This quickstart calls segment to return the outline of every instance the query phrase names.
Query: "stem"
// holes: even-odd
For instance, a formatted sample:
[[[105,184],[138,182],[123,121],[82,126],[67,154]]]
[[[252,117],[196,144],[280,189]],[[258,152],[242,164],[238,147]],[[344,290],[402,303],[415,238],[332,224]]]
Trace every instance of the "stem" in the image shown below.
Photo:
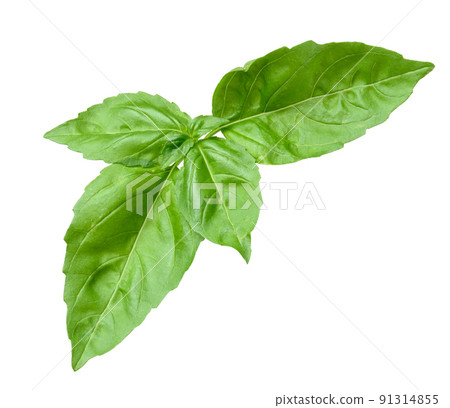
[[[179,167],[177,166],[184,160],[185,156],[184,154],[182,157],[172,164],[170,172],[172,172],[175,167]]]
[[[214,129],[207,133],[204,139],[206,139],[213,136],[214,135],[222,129],[234,123],[232,121],[231,123],[227,123]]]

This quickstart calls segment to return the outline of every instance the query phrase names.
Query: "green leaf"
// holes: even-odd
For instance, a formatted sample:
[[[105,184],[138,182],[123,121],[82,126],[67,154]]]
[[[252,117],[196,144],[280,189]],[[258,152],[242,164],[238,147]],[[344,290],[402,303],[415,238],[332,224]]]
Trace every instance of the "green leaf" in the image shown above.
[[[190,266],[202,237],[195,233],[180,213],[178,203],[174,194],[174,180],[178,171],[175,166],[168,172],[149,172],[139,167],[132,168],[119,165],[112,165],[103,170],[100,176],[87,186],[86,191],[74,208],[74,219],[66,235],[67,249],[64,271],[66,278],[64,298],[68,306],[67,325],[69,337],[72,342],[72,365],[76,371],[92,357],[106,353],[118,344],[136,327],[142,322],[151,309],[157,307],[167,293],[177,287],[184,273]]]
[[[392,111],[409,97],[416,83],[435,67],[431,63],[408,60],[394,52],[360,43],[333,43],[322,45],[309,41],[291,49],[282,48],[229,72],[217,86],[213,99],[213,116],[199,116],[193,119],[164,98],[143,93],[123,94],[107,99],[47,133],[45,137],[83,153],[84,157],[116,163],[108,167],[89,185],[74,209],[74,219],[66,234],[67,250],[64,268],[66,279],[64,298],[68,308],[67,326],[72,345],[72,365],[76,371],[93,357],[106,353],[122,341],[170,291],[176,288],[192,262],[200,242],[205,238],[215,243],[236,248],[248,263],[251,252],[251,233],[257,221],[262,202],[259,186],[260,175],[256,163],[281,164],[317,156],[339,149],[346,143],[363,135],[367,129],[386,120]],[[227,139],[211,137],[221,130]],[[184,159],[184,167],[178,171],[178,166]]]
[[[91,107],[86,111],[79,114],[78,118],[68,121],[48,132],[45,137],[58,143],[65,144],[72,150],[83,153],[84,157],[90,159],[103,160],[108,163],[120,163],[130,166],[152,167],[157,166],[165,167],[182,157],[193,144],[193,140],[188,134],[188,125],[191,119],[187,114],[182,112],[175,103],[171,103],[158,95],[150,95],[143,92],[133,93],[128,93],[105,99],[103,103]]]
[[[215,129],[228,123],[227,119],[212,116],[202,115],[192,119],[189,125],[189,129],[190,135],[196,139],[201,138],[199,137],[206,135],[210,131]]]
[[[391,112],[409,97],[416,83],[435,67],[430,63],[404,59],[400,54],[378,47],[373,47],[360,43],[332,43],[320,45],[310,41],[289,49],[281,48],[263,57],[247,63],[243,68],[238,68],[226,74],[217,87],[213,99],[213,115],[227,119],[231,122],[221,128],[226,138],[241,144],[255,157],[257,162],[267,164],[283,164],[321,155],[342,148],[344,144],[363,135],[367,129],[385,121]]]
[[[250,244],[250,233],[254,228],[259,215],[259,208],[262,204],[259,186],[260,174],[253,158],[242,147],[224,139],[215,138],[201,139],[187,155],[187,159],[176,184],[176,190],[179,200],[181,209],[195,230],[212,242],[222,245],[230,246],[238,250],[248,263],[251,251]]]

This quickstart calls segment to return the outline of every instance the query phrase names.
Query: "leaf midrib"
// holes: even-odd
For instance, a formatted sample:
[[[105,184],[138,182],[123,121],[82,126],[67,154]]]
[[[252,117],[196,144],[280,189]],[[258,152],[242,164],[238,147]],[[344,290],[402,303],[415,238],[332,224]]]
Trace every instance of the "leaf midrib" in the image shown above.
[[[64,137],[85,136],[98,136],[102,135],[111,136],[121,136],[129,134],[138,134],[152,132],[160,133],[166,136],[163,131],[166,131],[180,133],[189,136],[187,133],[180,129],[171,129],[151,128],[140,130],[134,130],[115,132],[95,132],[97,133],[92,132],[88,133],[89,132],[73,133],[61,133],[53,135],[50,135],[51,131],[47,133],[44,137],[48,138],[53,137]]]
[[[118,289],[128,265],[131,255],[135,250],[137,243],[146,224],[148,220],[147,213],[144,220],[131,249],[127,258],[127,260],[122,270],[118,281],[113,292],[110,297],[108,302],[104,309],[100,315],[95,325],[91,331],[88,339],[81,355],[77,363],[80,361],[89,345],[93,335],[97,329],[98,326],[103,319],[107,314],[104,314],[110,305]],[[174,170],[177,166],[174,164],[172,167],[165,180],[155,199],[152,204],[150,211],[153,210],[156,203],[160,197],[162,192],[167,185],[169,179]],[[110,312],[113,310],[111,308]]]
[[[204,153],[200,145],[198,143],[197,147],[204,161],[211,178],[213,182],[220,199],[222,206],[223,207],[228,220],[233,229],[234,232],[242,248],[242,242],[232,221],[230,217],[229,213],[219,189],[216,181],[215,180],[213,173],[211,169]]]
[[[323,95],[319,95],[311,97],[287,106],[279,108],[275,110],[262,112],[258,114],[246,117],[223,125],[215,129],[208,133],[207,137],[211,136],[219,131],[233,126],[237,124],[264,116],[269,115],[293,108],[304,103],[320,98],[324,99],[328,97],[343,93],[357,89],[365,88],[369,87],[373,87],[378,84],[393,80],[397,78],[407,76],[415,73],[421,71],[430,69],[430,67],[423,67],[418,69],[401,74],[397,75],[378,81],[368,84],[356,86],[344,89],[334,92],[327,93]]]

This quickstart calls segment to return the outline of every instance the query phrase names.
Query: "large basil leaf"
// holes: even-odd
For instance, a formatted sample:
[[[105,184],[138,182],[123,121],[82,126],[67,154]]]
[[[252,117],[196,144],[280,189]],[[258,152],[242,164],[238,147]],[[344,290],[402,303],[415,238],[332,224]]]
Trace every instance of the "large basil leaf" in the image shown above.
[[[102,171],[101,175],[90,184],[74,209],[75,216],[65,238],[68,245],[64,269],[66,280],[64,298],[68,307],[67,324],[69,337],[72,342],[72,365],[76,371],[92,357],[106,353],[119,343],[137,326],[142,322],[151,309],[157,307],[168,292],[177,287],[184,273],[190,265],[202,238],[192,230],[180,213],[179,206],[173,193],[176,166],[170,171],[148,174],[142,167],[132,168],[119,165],[112,165]]]
[[[332,43],[320,45],[310,41],[289,49],[282,48],[249,63],[226,74],[217,87],[213,99],[213,115],[229,119],[231,124],[222,126],[222,131],[227,138],[241,144],[255,157],[257,162],[268,164],[282,164],[320,155],[342,148],[344,144],[363,135],[367,129],[385,121],[391,112],[409,97],[416,83],[435,67],[430,63],[404,59],[400,54],[378,47],[373,47],[360,43]]]
[[[150,95],[143,92],[139,92],[134,94],[128,93],[105,99],[103,103],[91,107],[86,111],[79,114],[78,118],[68,121],[48,132],[45,137],[58,143],[65,144],[72,150],[83,153],[84,157],[90,159],[101,159],[108,163],[120,163],[132,166],[140,166],[149,167],[158,166],[165,167],[182,157],[192,145],[193,141],[188,134],[188,126],[191,118],[174,104],[157,95]]]
[[[222,245],[230,246],[238,250],[248,263],[251,251],[250,242],[250,233],[256,224],[259,214],[259,208],[262,203],[259,187],[260,174],[253,158],[242,147],[224,139],[209,138],[200,140],[187,155],[187,159],[176,184],[176,190],[179,200],[181,209],[186,217],[199,233],[212,242]]]

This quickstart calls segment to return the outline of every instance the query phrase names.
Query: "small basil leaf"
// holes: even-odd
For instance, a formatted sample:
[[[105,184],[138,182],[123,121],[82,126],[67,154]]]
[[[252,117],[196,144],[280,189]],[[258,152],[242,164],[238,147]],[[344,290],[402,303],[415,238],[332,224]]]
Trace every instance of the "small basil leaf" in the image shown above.
[[[103,103],[91,107],[86,111],[79,114],[77,118],[66,122],[45,134],[45,137],[58,143],[65,144],[72,150],[83,153],[84,158],[99,160],[103,160],[108,163],[120,163],[130,166],[154,167],[155,166],[166,167],[183,156],[185,143],[191,139],[187,128],[191,118],[174,104],[157,95],[150,95],[143,92],[139,92],[135,94],[128,93],[105,99]]]
[[[259,215],[259,209],[262,203],[259,187],[260,174],[253,158],[240,146],[224,139],[213,138],[199,140],[187,155],[187,159],[176,184],[176,190],[179,200],[181,209],[191,224],[196,226],[195,230],[212,242],[222,245],[230,246],[238,250],[248,263],[251,251],[250,244],[250,233],[254,228]]]
[[[189,129],[190,135],[196,139],[201,138],[199,137],[206,135],[210,131],[214,130],[228,123],[227,119],[211,116],[202,115],[198,116],[191,121],[189,125]]]
[[[227,119],[231,122],[222,131],[226,138],[241,144],[255,157],[257,162],[267,164],[283,164],[321,155],[342,148],[344,144],[363,135],[367,129],[385,121],[391,112],[408,98],[417,82],[434,68],[434,64],[404,59],[400,54],[378,47],[373,47],[357,42],[318,44],[310,41],[291,48],[281,48],[263,57],[246,64],[244,68],[238,68],[226,74],[217,87],[213,99],[213,114]]]

